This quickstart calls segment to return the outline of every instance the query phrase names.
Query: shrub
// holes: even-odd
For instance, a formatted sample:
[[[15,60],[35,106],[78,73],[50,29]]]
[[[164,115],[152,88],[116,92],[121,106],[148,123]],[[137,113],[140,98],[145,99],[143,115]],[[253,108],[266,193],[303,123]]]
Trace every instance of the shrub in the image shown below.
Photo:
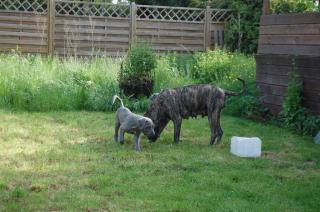
[[[130,49],[129,53],[121,67],[119,74],[119,82],[126,82],[132,80],[138,80],[142,79],[151,80],[153,79],[153,71],[156,66],[156,59],[155,55],[153,51],[148,45],[142,44],[141,45],[137,45]]]
[[[173,55],[167,55],[169,56],[164,56],[158,61],[157,66],[155,70],[155,82],[153,91],[158,92],[162,89],[178,87],[195,83],[195,80],[189,77],[189,75],[184,72],[189,72],[192,67],[192,61],[191,57],[179,57],[179,59],[178,59]],[[190,68],[183,70],[179,64],[187,64],[190,63]]]
[[[121,67],[118,78],[119,84],[120,87],[127,96],[134,95],[136,98],[140,95],[144,95],[149,96],[152,90],[154,77],[154,73],[153,71],[156,66],[156,57],[152,49],[148,45],[144,44],[139,44],[130,49],[128,55],[125,60],[121,65]]]
[[[246,56],[240,53],[232,53],[222,49],[216,49],[216,50],[205,52],[195,53],[195,61],[193,69],[191,71],[191,77],[197,81],[201,83],[213,83],[224,87],[233,88],[235,83],[238,83],[236,79],[238,77],[245,79],[248,83],[254,81],[255,77],[255,62],[254,58],[250,56]]]
[[[298,13],[307,12],[320,11],[320,7],[316,5],[315,1],[311,0],[275,0],[271,1],[271,12],[279,14],[280,13]]]
[[[224,109],[224,113],[231,115],[233,115],[247,118],[259,121],[265,121],[267,118],[267,109],[265,108],[261,105],[261,101],[262,97],[260,96],[256,87],[255,82],[252,82],[247,85],[247,90],[245,94],[241,96],[232,97],[228,97],[226,100],[226,108]]]
[[[319,130],[320,122],[320,118],[313,115],[311,111],[306,108],[302,106],[302,101],[303,99],[301,93],[303,88],[302,86],[302,82],[298,75],[295,66],[293,70],[290,74],[288,86],[286,96],[283,103],[282,110],[280,114],[280,119],[284,126],[298,133],[306,135],[314,135],[317,130]]]
[[[245,79],[247,86],[247,90],[244,95],[235,97],[227,97],[226,102],[226,107],[223,113],[255,119],[265,119],[266,113],[266,109],[261,106],[261,100],[258,94],[255,82],[255,59],[251,56],[246,56],[240,53],[232,53],[221,49],[201,53],[197,53],[195,56],[196,60],[191,76],[200,83],[211,83],[225,89],[236,91],[241,89],[241,83],[236,79],[239,77]]]
[[[226,51],[218,49],[219,50],[204,52],[206,53],[197,53],[195,56],[196,61],[193,70],[192,68],[191,76],[195,79],[202,83],[208,83],[213,82],[220,81],[228,75],[230,74],[231,70],[231,64],[233,59],[233,55]]]

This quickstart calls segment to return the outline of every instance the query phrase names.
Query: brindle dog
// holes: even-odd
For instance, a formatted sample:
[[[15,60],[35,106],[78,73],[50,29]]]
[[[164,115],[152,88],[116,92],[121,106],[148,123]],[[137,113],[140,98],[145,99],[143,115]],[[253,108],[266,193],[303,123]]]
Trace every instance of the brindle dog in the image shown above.
[[[190,117],[197,117],[197,115],[208,116],[211,132],[210,145],[214,144],[217,138],[217,143],[220,143],[223,133],[220,124],[220,113],[225,104],[225,96],[237,96],[244,93],[246,86],[245,81],[239,78],[237,79],[242,83],[243,87],[242,91],[238,92],[227,91],[209,84],[202,84],[186,86],[181,88],[169,89],[164,90],[152,98],[150,107],[149,108],[144,115],[149,118],[154,122],[156,135],[155,138],[150,140],[152,142],[156,141],[159,136],[170,120],[172,120],[174,125],[174,142],[178,143],[179,141],[182,119],[186,119]]]

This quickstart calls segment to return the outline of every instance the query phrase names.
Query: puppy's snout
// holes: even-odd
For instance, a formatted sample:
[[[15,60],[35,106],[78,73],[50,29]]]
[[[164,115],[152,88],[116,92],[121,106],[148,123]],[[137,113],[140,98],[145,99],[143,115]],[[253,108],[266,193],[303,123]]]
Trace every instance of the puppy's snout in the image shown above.
[[[155,131],[153,129],[151,135],[152,138],[156,137]]]

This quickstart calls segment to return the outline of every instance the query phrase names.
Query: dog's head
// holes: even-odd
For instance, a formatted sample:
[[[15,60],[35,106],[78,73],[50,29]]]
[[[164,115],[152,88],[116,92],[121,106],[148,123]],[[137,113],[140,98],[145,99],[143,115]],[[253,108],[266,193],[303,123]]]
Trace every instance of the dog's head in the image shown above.
[[[152,120],[149,118],[145,117],[139,120],[139,127],[140,131],[148,137],[148,139],[154,139],[156,136],[154,129],[154,124]]]

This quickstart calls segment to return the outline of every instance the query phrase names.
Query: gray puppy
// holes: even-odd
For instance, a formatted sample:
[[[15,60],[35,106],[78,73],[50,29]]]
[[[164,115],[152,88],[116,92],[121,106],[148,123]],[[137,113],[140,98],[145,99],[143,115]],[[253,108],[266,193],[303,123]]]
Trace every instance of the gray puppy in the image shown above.
[[[120,144],[123,144],[124,139],[124,135],[125,131],[127,133],[134,134],[135,148],[136,151],[140,151],[140,136],[141,132],[147,136],[151,140],[155,138],[155,134],[153,121],[149,118],[139,115],[132,113],[129,109],[125,107],[122,100],[118,95],[113,96],[113,98],[112,103],[113,105],[116,99],[120,100],[121,104],[121,106],[117,109],[116,113],[115,128],[115,133],[114,138],[115,142],[120,142]],[[120,128],[120,134],[118,137],[118,132]]]

